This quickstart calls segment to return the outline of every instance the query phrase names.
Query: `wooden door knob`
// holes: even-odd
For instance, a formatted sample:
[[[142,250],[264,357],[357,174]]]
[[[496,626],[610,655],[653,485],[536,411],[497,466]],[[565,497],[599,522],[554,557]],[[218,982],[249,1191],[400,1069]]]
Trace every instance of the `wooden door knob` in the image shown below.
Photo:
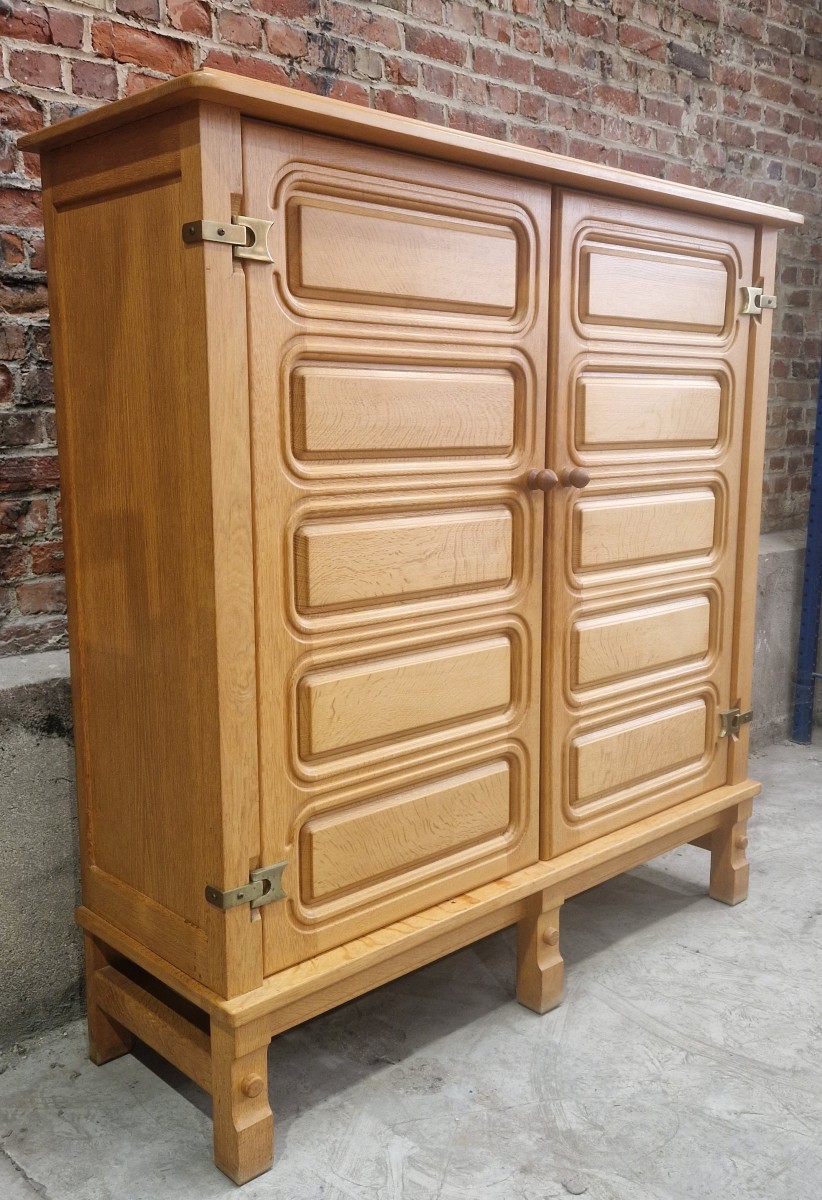
[[[527,480],[528,487],[533,490],[541,490],[547,493],[559,484],[559,480],[555,472],[549,469],[543,469],[539,470],[531,470],[528,475]]]
[[[566,467],[560,473],[560,481],[563,487],[573,487],[579,489],[586,487],[590,481],[590,475],[586,470],[580,467]]]

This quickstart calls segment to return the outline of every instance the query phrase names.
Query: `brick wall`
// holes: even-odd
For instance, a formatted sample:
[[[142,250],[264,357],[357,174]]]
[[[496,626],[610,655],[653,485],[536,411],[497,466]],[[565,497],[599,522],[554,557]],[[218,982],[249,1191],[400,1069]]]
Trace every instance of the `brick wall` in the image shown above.
[[[17,135],[96,104],[129,95],[204,64],[390,111],[665,178],[791,206],[807,215],[806,227],[781,237],[763,518],[766,529],[800,524],[806,509],[822,319],[822,15],[820,0],[474,0],[388,0],[373,5],[335,0],[94,0],[37,4],[0,0],[4,92],[0,101],[0,304],[6,314],[0,335],[0,654],[61,644],[64,631],[60,512],[37,159],[14,149]]]

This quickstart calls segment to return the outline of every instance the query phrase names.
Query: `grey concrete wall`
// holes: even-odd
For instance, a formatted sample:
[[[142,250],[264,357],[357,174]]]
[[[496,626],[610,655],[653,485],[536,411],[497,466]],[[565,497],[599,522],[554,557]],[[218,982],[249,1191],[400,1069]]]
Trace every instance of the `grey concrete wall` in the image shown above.
[[[789,736],[792,720],[794,682],[804,561],[805,531],[787,531],[765,534],[760,539],[753,680],[752,694],[754,715],[750,747],[755,751]]]
[[[31,1032],[61,1024],[81,1010],[81,961],[80,940],[73,921],[73,910],[79,898],[79,888],[68,655],[59,651],[0,659],[0,957],[2,981],[0,988],[0,1046]]]
[[[3,968],[0,990],[0,1047],[30,1032],[59,1025],[81,1009],[81,945],[73,920],[73,909],[79,898],[68,656],[60,651],[0,660],[0,959]],[[804,540],[803,533],[774,533],[762,537],[758,585],[752,747],[756,751],[787,736],[791,715]]]

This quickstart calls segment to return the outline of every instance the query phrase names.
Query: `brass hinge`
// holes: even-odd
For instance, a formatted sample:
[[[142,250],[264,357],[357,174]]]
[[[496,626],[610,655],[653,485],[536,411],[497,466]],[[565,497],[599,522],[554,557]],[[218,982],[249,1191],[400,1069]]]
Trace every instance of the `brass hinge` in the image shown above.
[[[182,227],[183,240],[187,245],[208,242],[231,244],[234,258],[271,262],[275,261],[268,248],[268,234],[273,225],[272,221],[248,217],[241,215],[234,215],[230,222],[207,221],[207,220],[187,222]]]
[[[281,878],[287,863],[284,861],[270,866],[253,870],[250,874],[249,883],[229,890],[222,890],[209,885],[205,889],[205,898],[212,905],[222,910],[227,910],[248,902],[252,909],[261,907],[273,901],[284,898],[286,894],[282,887]]]
[[[765,293],[761,287],[746,286],[742,288],[744,299],[743,307],[741,311],[743,315],[760,314],[766,309],[773,310],[777,308],[777,296]]]
[[[738,737],[742,726],[751,722],[753,715],[753,710],[743,712],[737,707],[730,710],[719,712],[719,716],[721,723],[719,738],[727,737],[733,739]]]

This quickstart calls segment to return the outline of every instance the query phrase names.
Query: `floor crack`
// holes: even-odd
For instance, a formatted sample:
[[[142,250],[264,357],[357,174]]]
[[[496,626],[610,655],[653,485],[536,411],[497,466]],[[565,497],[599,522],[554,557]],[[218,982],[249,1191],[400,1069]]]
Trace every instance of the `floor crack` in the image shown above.
[[[6,1148],[4,1144],[0,1143],[0,1152],[8,1161],[14,1170],[36,1194],[45,1200],[49,1200],[49,1195],[44,1185],[33,1178],[26,1171],[12,1156]]]

